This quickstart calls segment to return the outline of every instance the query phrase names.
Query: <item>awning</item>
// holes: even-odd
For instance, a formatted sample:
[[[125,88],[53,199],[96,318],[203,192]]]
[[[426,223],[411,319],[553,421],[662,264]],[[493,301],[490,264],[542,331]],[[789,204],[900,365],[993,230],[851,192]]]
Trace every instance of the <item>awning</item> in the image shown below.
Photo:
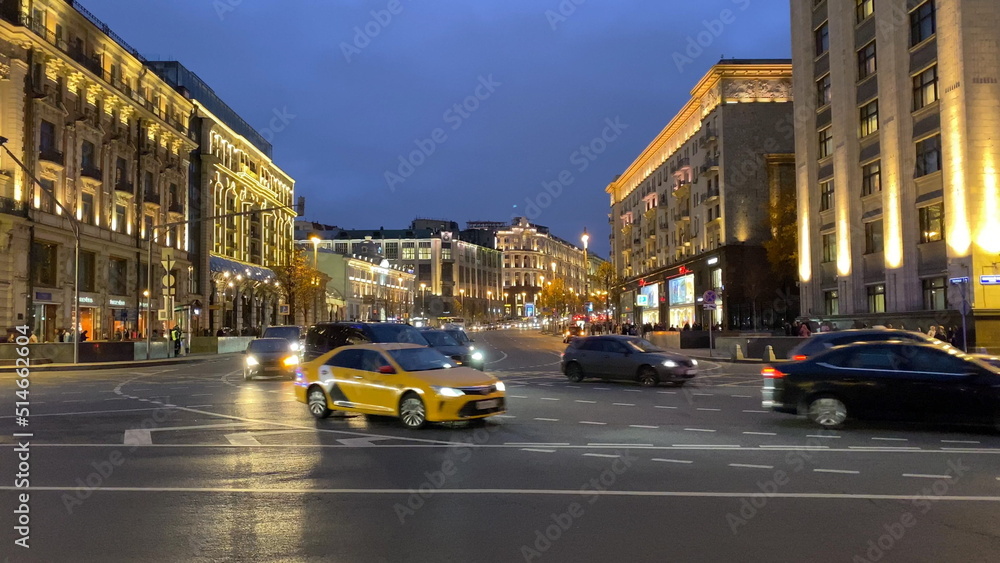
[[[214,273],[222,273],[229,272],[231,276],[242,275],[248,279],[260,281],[272,280],[276,278],[275,274],[271,269],[256,265],[246,264],[235,260],[213,255],[210,258],[210,271]]]

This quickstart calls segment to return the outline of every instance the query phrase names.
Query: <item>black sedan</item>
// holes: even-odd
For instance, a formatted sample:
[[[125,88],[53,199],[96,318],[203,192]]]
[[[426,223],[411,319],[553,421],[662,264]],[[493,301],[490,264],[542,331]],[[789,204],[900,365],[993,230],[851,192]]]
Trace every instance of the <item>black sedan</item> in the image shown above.
[[[481,370],[484,370],[484,355],[470,346],[461,344],[453,335],[449,334],[450,331],[440,330],[425,330],[420,332],[432,347],[461,365]]]
[[[630,336],[607,335],[575,338],[562,355],[561,369],[570,381],[578,382],[588,377],[604,379],[635,381],[644,386],[654,386],[661,382],[669,382],[679,387],[697,374],[697,361],[682,355],[664,350],[641,338]]]
[[[579,326],[574,325],[566,328],[563,334],[564,338],[563,343],[569,343],[574,339],[579,337],[586,336],[586,332],[584,328]]]
[[[810,420],[826,428],[839,427],[849,418],[985,424],[1000,428],[1000,369],[943,344],[923,344],[899,341],[856,344],[835,348],[806,360],[778,364],[764,369],[763,406],[779,412],[807,415]]]
[[[872,328],[870,329],[853,329],[840,331],[816,333],[792,349],[789,353],[788,358],[798,361],[814,356],[834,347],[864,342],[909,341],[921,343],[937,344],[941,341],[918,332],[880,328]]]
[[[284,338],[260,338],[251,341],[244,353],[244,367],[243,372],[245,381],[259,375],[274,375],[290,378],[294,377],[294,373],[299,364],[299,358],[291,343]]]

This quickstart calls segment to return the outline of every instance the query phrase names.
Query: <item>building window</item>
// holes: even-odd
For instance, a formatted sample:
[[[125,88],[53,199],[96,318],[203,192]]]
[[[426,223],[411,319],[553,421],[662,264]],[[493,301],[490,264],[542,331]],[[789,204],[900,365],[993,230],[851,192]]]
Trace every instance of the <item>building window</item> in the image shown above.
[[[112,257],[109,261],[109,293],[113,295],[127,295],[128,260]]]
[[[404,242],[402,245],[402,256],[404,260],[414,260],[416,255],[415,252],[415,243],[411,242]]]
[[[884,284],[867,286],[868,309],[869,313],[883,313],[886,311],[885,288]]]
[[[57,245],[41,242],[32,242],[32,259],[31,261],[32,273],[31,277],[33,285],[47,287],[55,287],[57,282],[57,275],[58,259]]]
[[[446,283],[453,282],[454,268],[453,269],[454,263],[442,263],[441,266],[441,282]]]
[[[933,0],[928,0],[910,13],[911,33],[911,46],[917,45],[935,34],[936,30],[936,24],[935,9]]]
[[[836,235],[832,233],[822,235],[822,250],[823,254],[822,259],[823,263],[835,262],[837,258],[837,244]]]
[[[940,277],[936,278],[926,279],[922,280],[924,308],[926,310],[945,310],[947,307],[947,291],[946,278]]]
[[[115,220],[114,231],[121,233],[126,232],[127,215],[126,206],[119,204],[115,204]]]
[[[876,42],[872,41],[857,52],[858,60],[858,79],[863,80],[874,74],[877,70],[876,61]]]
[[[37,208],[41,211],[49,213],[53,213],[55,208],[54,199],[54,181],[42,178],[40,186],[36,184],[35,191],[35,203]]]
[[[826,211],[832,209],[834,205],[835,196],[834,189],[834,180],[829,180],[820,183],[820,211]]]
[[[117,157],[115,171],[115,182],[117,186],[124,185],[128,183],[127,161],[121,157]]]
[[[149,237],[152,236],[153,230],[153,216],[149,215],[144,215],[143,229],[142,236],[143,240],[149,240]]]
[[[943,240],[944,219],[943,214],[943,203],[938,203],[933,205],[922,207],[918,209],[920,233],[920,243],[934,242]]]
[[[178,189],[178,185],[175,183],[170,183],[168,187],[168,192],[169,200],[168,204],[171,206],[181,206],[180,195]],[[259,220],[259,216],[253,216],[255,220]]]
[[[452,260],[452,250],[449,246],[448,248],[442,248],[442,257],[441,255],[442,260]]]
[[[862,166],[862,197],[867,196],[881,191],[881,182],[880,161],[876,161]]]
[[[422,282],[430,282],[432,278],[431,277],[431,264],[418,264],[418,280]]]
[[[874,100],[861,107],[860,112],[860,131],[862,138],[878,131],[878,100]]]
[[[941,151],[940,134],[935,136],[916,142],[916,177],[924,176],[941,170]]]
[[[395,260],[399,258],[399,242],[387,242],[385,246],[385,254],[387,259],[391,260]]]
[[[80,221],[89,224],[95,224],[94,209],[94,194],[85,192],[81,195],[80,214]]]
[[[420,242],[418,249],[418,260],[431,260],[431,244],[428,240],[428,242]]]
[[[92,252],[80,251],[79,276],[80,291],[89,292],[95,291],[96,258],[96,254]]]
[[[856,0],[856,20],[858,24],[863,21],[873,14],[874,6],[874,0]]]
[[[83,141],[81,151],[81,165],[84,171],[92,171],[96,169],[96,146],[91,142],[87,141]]]
[[[864,224],[865,232],[865,254],[871,254],[883,252],[884,247],[883,234],[883,220],[869,222]]]
[[[200,294],[200,278],[198,268],[196,265],[188,266],[188,293],[193,294]]]
[[[832,97],[830,73],[817,80],[817,98],[818,106],[822,107],[831,103]]]
[[[838,291],[834,290],[832,291],[824,291],[824,311],[827,316],[839,315],[839,295]]]
[[[821,159],[831,156],[833,152],[833,145],[832,128],[828,127],[820,131],[818,135],[819,147],[819,158]]]
[[[938,100],[938,84],[937,67],[934,65],[913,77],[913,107],[914,111],[918,110]]]
[[[40,152],[49,153],[55,151],[56,143],[56,129],[55,124],[45,120],[41,120],[39,135],[39,146]]]
[[[711,288],[718,290],[723,288],[722,280],[722,268],[716,268],[711,271]]]
[[[826,53],[829,49],[829,26],[828,22],[824,22],[820,27],[815,30],[815,55],[818,57]]]

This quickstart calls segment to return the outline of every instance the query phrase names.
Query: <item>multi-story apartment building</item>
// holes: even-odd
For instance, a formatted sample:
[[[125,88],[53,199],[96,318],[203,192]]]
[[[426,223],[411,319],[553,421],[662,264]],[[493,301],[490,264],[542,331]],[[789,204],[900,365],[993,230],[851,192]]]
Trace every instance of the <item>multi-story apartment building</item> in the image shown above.
[[[568,290],[582,296],[588,288],[584,265],[584,249],[552,234],[548,227],[533,224],[523,217],[516,217],[507,228],[498,231],[496,236],[498,248],[503,252],[503,295],[506,315],[517,317],[535,316],[537,298],[547,280],[561,279]],[[590,253],[592,268],[597,262],[597,257]]]
[[[961,326],[963,302],[968,303],[970,344],[978,338],[979,346],[998,346],[1000,336],[1000,183],[998,179],[1000,115],[1000,13],[994,0],[870,0],[840,1],[815,0],[791,3],[796,99],[809,101],[797,108],[796,137],[798,195],[799,263],[803,312],[838,325],[883,324],[927,329],[931,325]]]
[[[417,219],[411,224],[409,229],[348,230],[300,221],[296,229],[296,239],[307,240],[315,234],[320,240],[315,243],[320,251],[324,249],[337,253],[364,256],[381,256],[392,266],[404,271],[414,271],[414,317],[429,317],[458,316],[470,319],[484,319],[501,315],[502,297],[500,278],[502,264],[500,251],[462,240],[457,222]]]
[[[203,326],[214,332],[223,326],[238,331],[250,328],[260,330],[269,325],[284,322],[279,316],[280,292],[276,289],[273,268],[286,264],[291,254],[296,211],[293,207],[294,180],[274,163],[271,144],[216,95],[214,91],[194,73],[176,61],[156,61],[147,64],[172,86],[186,95],[194,105],[192,128],[199,142],[199,150],[191,156],[192,168],[190,191],[192,195],[193,248],[199,259],[197,282],[199,290],[209,297],[208,316]],[[271,211],[200,221],[206,218],[265,209]]]
[[[691,99],[619,177],[605,188],[611,199],[612,260],[624,283],[617,312],[621,321],[677,326],[720,323],[732,328],[766,324],[776,320],[763,318],[760,311],[775,303],[777,274],[770,271],[763,245],[772,235],[768,208],[777,198],[794,192],[791,65],[789,60],[725,60],[712,67],[691,92]],[[707,289],[718,293],[717,309],[709,317],[698,304]],[[789,313],[783,304],[779,310]]]
[[[97,18],[72,1],[0,2],[0,133],[9,148],[27,166],[27,173],[6,155],[0,156],[0,326],[31,324],[40,341],[53,341],[59,329],[73,329],[75,242],[71,217],[79,223],[81,250],[79,265],[80,313],[77,323],[93,339],[124,337],[146,331],[147,307],[153,307],[154,328],[161,330],[177,322],[187,327],[192,303],[202,297],[194,283],[196,265],[190,259],[191,234],[184,224],[164,229],[163,225],[188,219],[191,208],[188,196],[189,156],[198,144],[188,124],[195,105],[149,70],[144,59]],[[170,253],[176,282],[175,311],[161,310],[166,302],[159,263]],[[147,286],[146,241],[151,236],[155,242],[152,296],[142,296]]]

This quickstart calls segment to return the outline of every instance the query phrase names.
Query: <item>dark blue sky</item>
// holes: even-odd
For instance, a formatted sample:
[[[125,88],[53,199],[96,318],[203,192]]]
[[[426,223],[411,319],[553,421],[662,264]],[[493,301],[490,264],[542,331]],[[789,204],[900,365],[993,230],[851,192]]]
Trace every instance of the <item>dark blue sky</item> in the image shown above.
[[[515,214],[526,214],[564,238],[577,241],[585,225],[594,236],[592,246],[599,254],[608,254],[607,183],[630,163],[685,102],[697,79],[720,58],[790,57],[788,4],[777,0],[397,0],[84,0],[82,4],[149,58],[179,60],[209,83],[248,123],[263,131],[273,125],[274,161],[295,179],[298,194],[308,197],[308,219],[350,228],[400,228],[417,216],[466,220],[507,220]],[[616,118],[624,127],[599,155],[576,152],[601,136]],[[562,171],[569,184],[550,200],[542,185],[556,181]],[[420,165],[400,171],[401,156]],[[415,155],[418,139],[429,156]],[[685,56],[696,54],[680,66],[674,53]],[[690,46],[701,40],[702,54]]]

